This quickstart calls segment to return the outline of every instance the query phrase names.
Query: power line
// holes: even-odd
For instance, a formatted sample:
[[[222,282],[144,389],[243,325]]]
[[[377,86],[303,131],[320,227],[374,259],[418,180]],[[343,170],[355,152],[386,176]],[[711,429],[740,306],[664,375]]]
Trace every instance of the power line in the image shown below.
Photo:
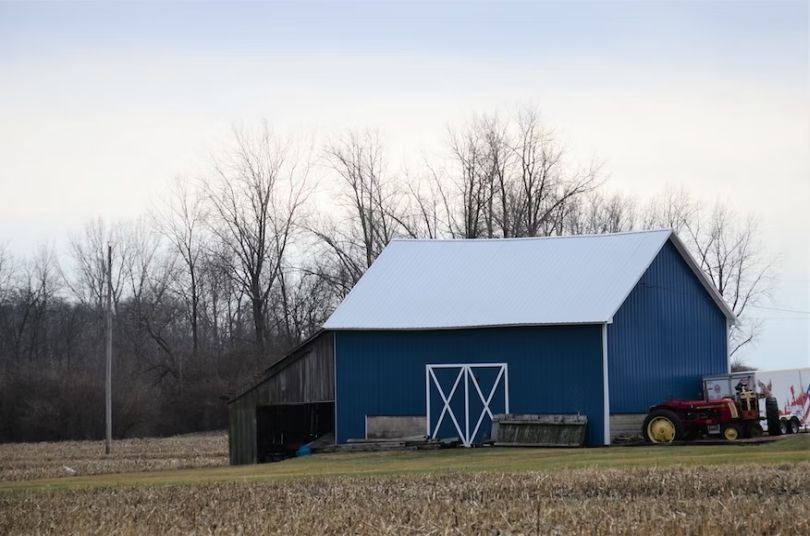
[[[810,315],[810,311],[792,309],[772,307],[762,306],[753,306],[752,304],[751,308],[769,310],[775,311]]]
[[[755,309],[759,309],[806,315],[810,315],[810,311],[806,310],[762,306],[756,305],[749,305],[748,308]],[[648,284],[642,284],[648,288],[655,288],[667,291],[680,296],[686,296],[689,294],[682,290],[670,288],[665,286]]]

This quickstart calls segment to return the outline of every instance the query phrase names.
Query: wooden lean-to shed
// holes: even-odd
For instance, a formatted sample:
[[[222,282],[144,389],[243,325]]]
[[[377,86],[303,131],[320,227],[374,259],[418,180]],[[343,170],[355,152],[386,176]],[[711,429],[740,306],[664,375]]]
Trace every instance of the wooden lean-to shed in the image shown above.
[[[334,371],[333,334],[320,331],[290,352],[267,370],[260,381],[229,401],[229,451],[231,464],[243,464],[258,463],[274,459],[297,447],[334,430]]]

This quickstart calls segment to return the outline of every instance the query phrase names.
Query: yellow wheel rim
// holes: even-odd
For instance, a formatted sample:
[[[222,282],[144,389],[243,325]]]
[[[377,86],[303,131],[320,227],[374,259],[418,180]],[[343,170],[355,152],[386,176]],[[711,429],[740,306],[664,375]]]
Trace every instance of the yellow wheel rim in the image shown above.
[[[647,430],[647,435],[653,443],[665,443],[672,442],[675,437],[675,427],[673,422],[668,418],[659,416],[654,418],[648,423]]]
[[[739,435],[738,431],[735,427],[731,426],[731,427],[726,428],[723,433],[725,439],[731,441],[737,440]]]

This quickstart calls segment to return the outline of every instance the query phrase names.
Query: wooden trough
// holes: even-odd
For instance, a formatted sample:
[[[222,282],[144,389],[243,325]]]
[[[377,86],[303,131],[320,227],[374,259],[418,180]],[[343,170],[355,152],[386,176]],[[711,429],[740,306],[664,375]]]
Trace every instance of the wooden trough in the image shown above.
[[[492,423],[491,438],[495,446],[570,447],[579,447],[584,445],[587,425],[587,417],[580,415],[551,415],[529,414],[498,414],[493,417]]]

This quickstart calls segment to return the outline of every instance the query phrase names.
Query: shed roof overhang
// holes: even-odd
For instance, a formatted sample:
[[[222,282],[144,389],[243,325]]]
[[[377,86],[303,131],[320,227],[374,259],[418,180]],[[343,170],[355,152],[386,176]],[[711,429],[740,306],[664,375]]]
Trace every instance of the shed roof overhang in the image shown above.
[[[302,342],[291,349],[282,357],[265,370],[261,378],[234,396],[228,399],[227,404],[231,404],[262,385],[276,375],[307,354],[301,351],[311,343],[326,332],[322,327]]]

